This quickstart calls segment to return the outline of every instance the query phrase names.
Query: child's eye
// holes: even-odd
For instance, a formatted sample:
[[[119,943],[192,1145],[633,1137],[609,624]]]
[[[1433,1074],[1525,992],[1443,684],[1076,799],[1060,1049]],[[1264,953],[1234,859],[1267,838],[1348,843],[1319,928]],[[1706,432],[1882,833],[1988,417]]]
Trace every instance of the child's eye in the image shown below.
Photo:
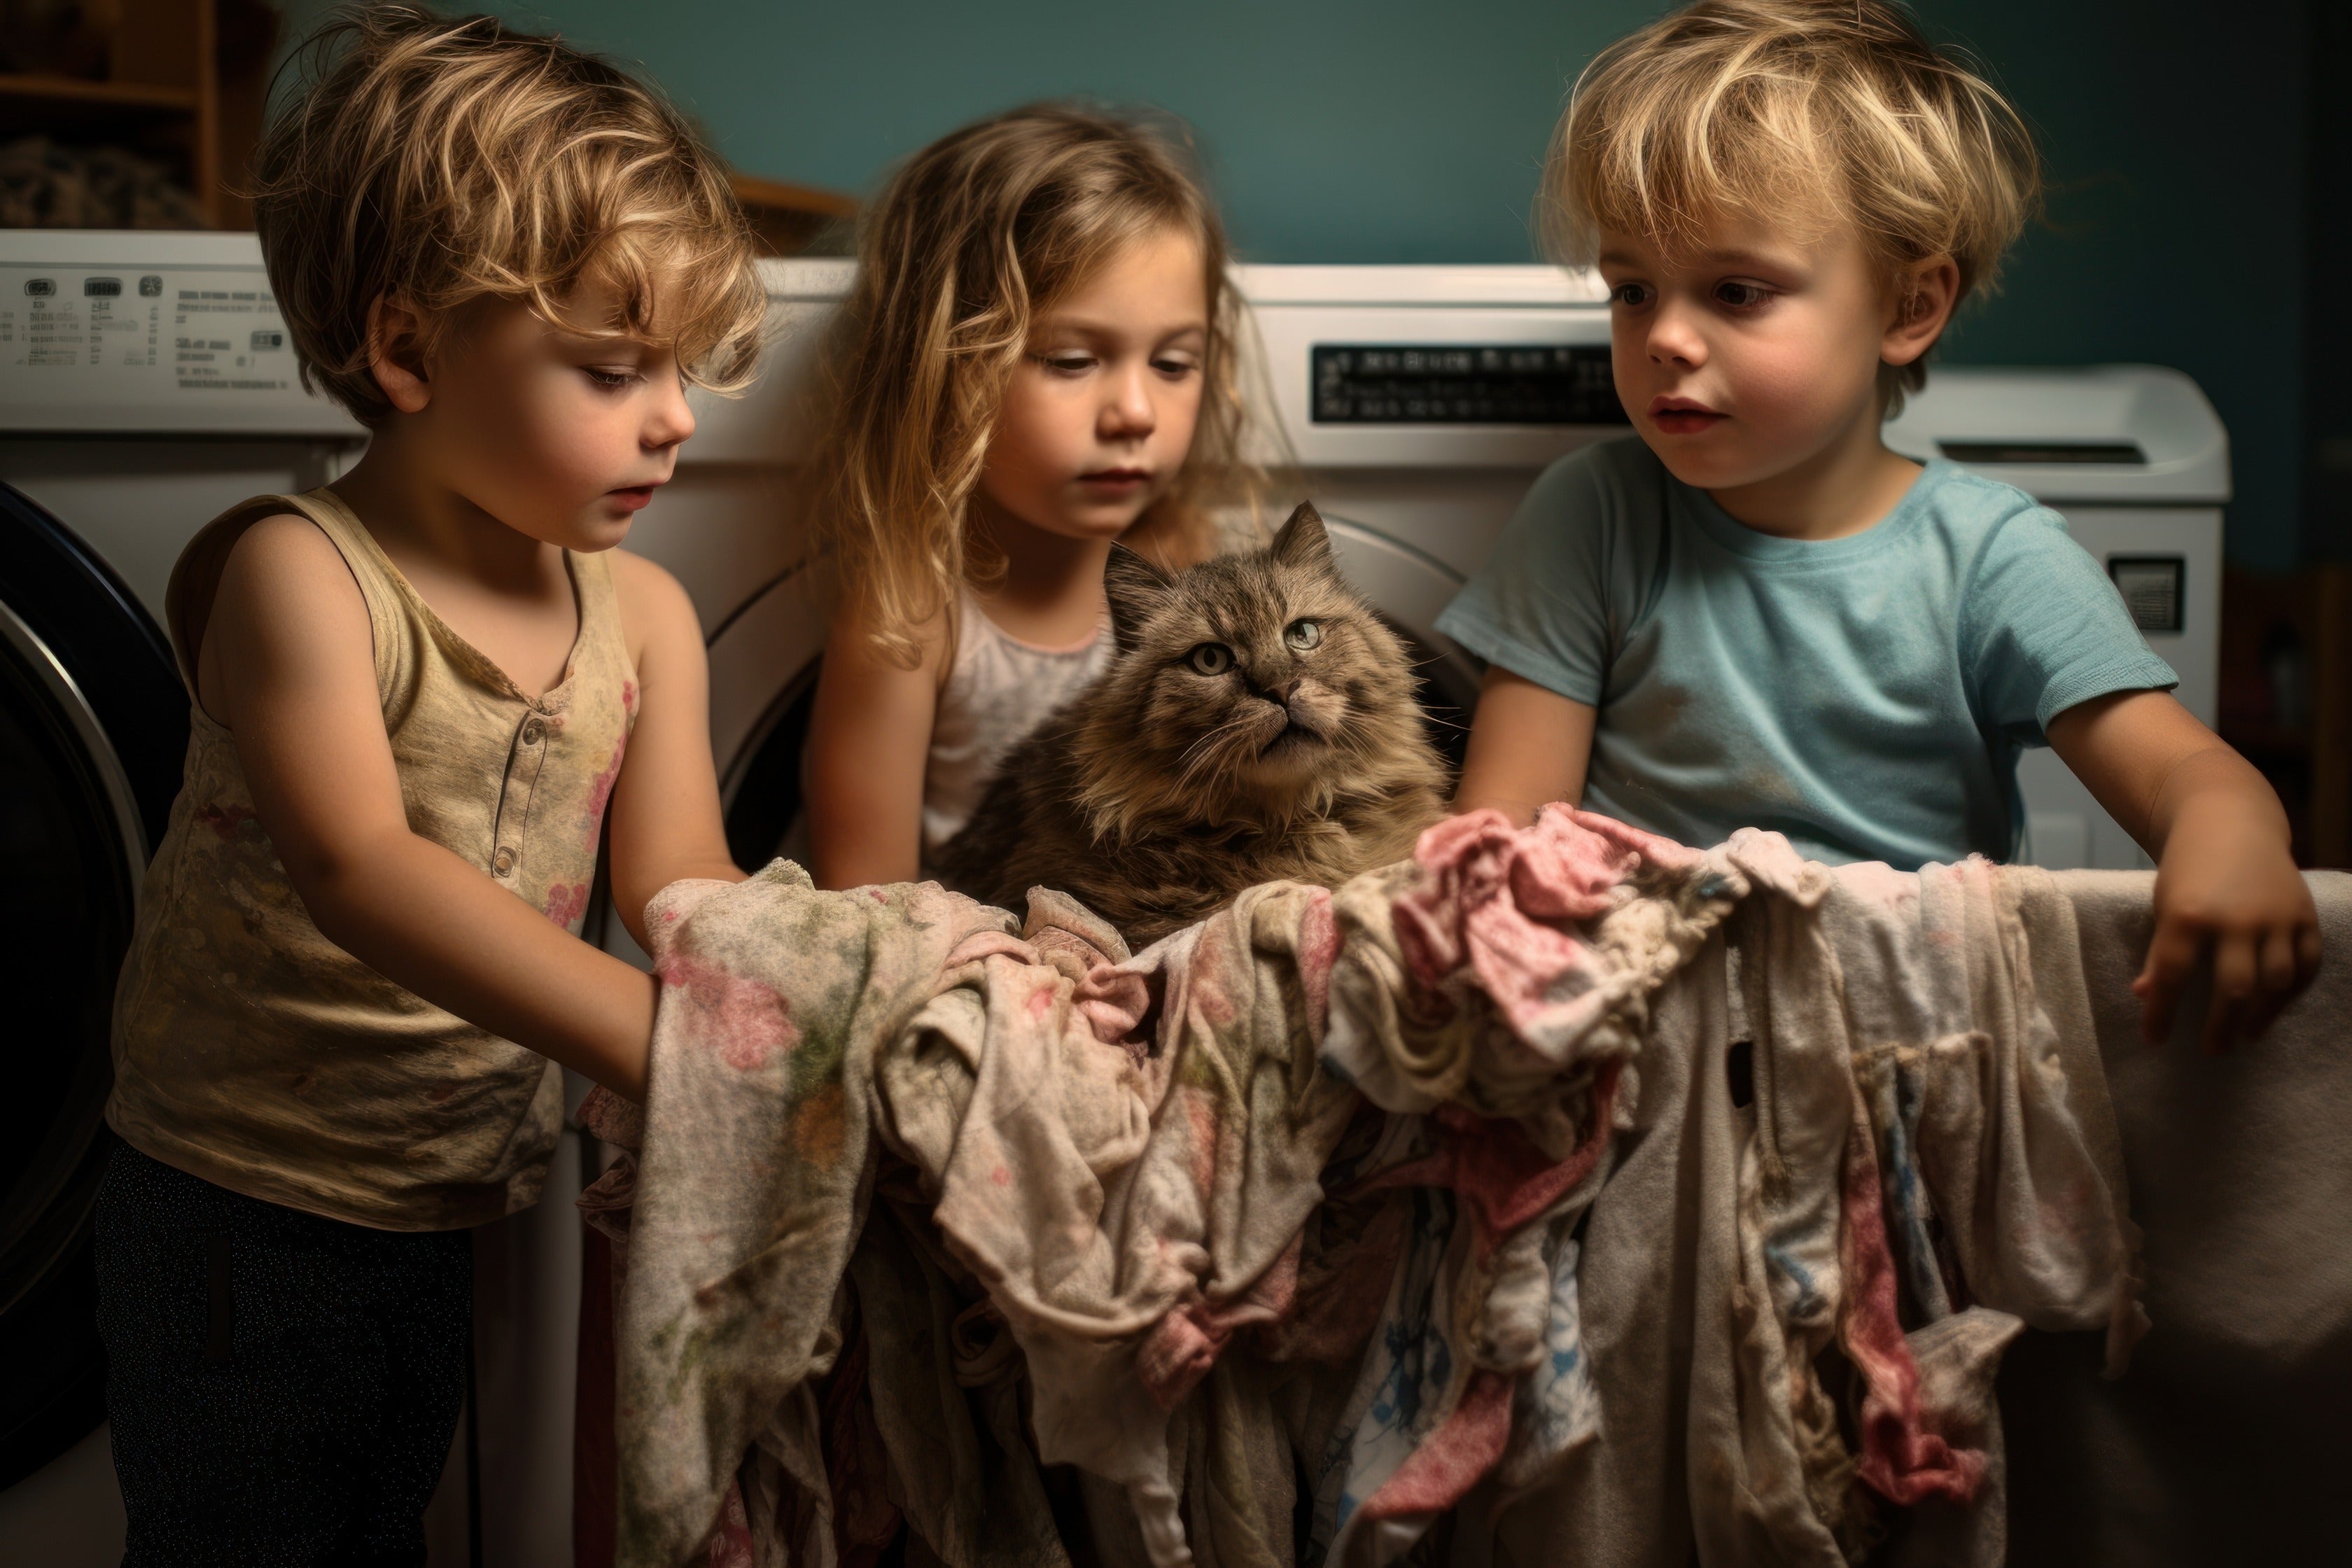
[[[635,371],[593,367],[583,367],[583,374],[597,385],[607,390],[619,390],[635,383],[638,378]]]
[[[1322,639],[1323,630],[1318,621],[1309,618],[1304,618],[1292,623],[1285,631],[1286,643],[1295,651],[1305,652],[1314,649]]]
[[[1055,374],[1068,375],[1081,374],[1093,367],[1096,362],[1091,355],[1057,353],[1035,356],[1042,364]]]
[[[1161,374],[1172,380],[1180,380],[1194,372],[1199,366],[1188,359],[1163,357],[1153,361],[1154,368]]]
[[[1649,300],[1649,291],[1646,285],[1630,281],[1614,286],[1610,292],[1611,302],[1636,308]]]
[[[1187,664],[1196,672],[1203,676],[1221,675],[1233,668],[1234,657],[1231,649],[1223,644],[1210,642],[1195,646],[1186,656]]]
[[[1726,280],[1717,285],[1716,297],[1720,303],[1737,310],[1752,309],[1768,301],[1772,296],[1772,291],[1759,284],[1736,280]]]

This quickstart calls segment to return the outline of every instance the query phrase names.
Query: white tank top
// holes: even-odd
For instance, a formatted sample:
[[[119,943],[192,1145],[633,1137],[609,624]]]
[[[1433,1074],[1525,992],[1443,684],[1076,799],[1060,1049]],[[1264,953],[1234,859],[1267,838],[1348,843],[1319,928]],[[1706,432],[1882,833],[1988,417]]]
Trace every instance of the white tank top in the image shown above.
[[[938,702],[926,767],[922,816],[922,853],[927,867],[971,817],[1003,759],[1058,708],[1091,682],[1108,665],[1114,644],[1102,626],[1080,644],[1060,647],[1042,647],[1015,638],[991,621],[968,586],[961,589],[957,645],[953,664]]]

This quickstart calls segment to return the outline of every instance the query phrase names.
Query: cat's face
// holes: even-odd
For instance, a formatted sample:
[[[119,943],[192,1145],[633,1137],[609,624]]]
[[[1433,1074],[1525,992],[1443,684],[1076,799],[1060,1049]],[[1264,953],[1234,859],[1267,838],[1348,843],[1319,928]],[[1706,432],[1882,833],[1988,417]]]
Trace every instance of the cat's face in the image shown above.
[[[1105,576],[1118,652],[1104,680],[1097,712],[1116,714],[1128,729],[1120,766],[1159,770],[1163,783],[1206,801],[1281,803],[1329,775],[1374,763],[1417,724],[1410,663],[1403,647],[1338,574],[1324,526],[1311,506],[1301,505],[1265,551],[1210,560],[1170,578],[1130,552],[1117,551]]]

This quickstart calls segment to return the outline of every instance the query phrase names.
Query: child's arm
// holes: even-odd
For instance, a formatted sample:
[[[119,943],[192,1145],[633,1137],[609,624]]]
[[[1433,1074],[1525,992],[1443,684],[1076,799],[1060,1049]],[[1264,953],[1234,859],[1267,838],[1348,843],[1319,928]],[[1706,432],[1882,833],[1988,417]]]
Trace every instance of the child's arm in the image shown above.
[[[923,786],[947,644],[942,626],[921,637],[922,656],[912,669],[894,666],[872,644],[866,621],[854,604],[845,604],[830,629],[811,720],[805,776],[814,882],[829,889],[916,880],[919,874]]]
[[[2207,943],[2212,947],[2213,997],[2201,1038],[2209,1051],[2259,1036],[2275,1015],[2316,973],[2321,952],[2315,905],[2290,855],[2288,824],[2273,791],[2252,766],[2165,692],[2144,690],[2097,698],[2061,712],[2047,726],[2048,742],[2105,808],[2159,862],[2155,890],[2157,926],[2135,991],[2144,1002],[2144,1033],[2152,1043],[2168,1037],[2180,989]]]
[[[669,883],[685,879],[744,879],[728,849],[709,739],[708,671],[698,618],[686,592],[670,574],[650,562],[617,550],[609,557],[638,688],[638,714],[609,804],[611,889],[616,911],[640,947],[649,948],[642,921],[648,900]]]
[[[206,708],[233,732],[258,819],[320,931],[402,986],[492,1033],[541,1053],[634,1100],[642,1100],[655,1001],[654,979],[570,935],[456,854],[410,832],[379,701],[368,612],[335,546],[308,520],[281,514],[247,529],[226,560],[198,654]]]
[[[1457,814],[1489,806],[1502,810],[1521,826],[1532,821],[1541,805],[1557,800],[1573,803],[1580,796],[1595,728],[1596,710],[1495,666],[1485,675],[1454,803]]]

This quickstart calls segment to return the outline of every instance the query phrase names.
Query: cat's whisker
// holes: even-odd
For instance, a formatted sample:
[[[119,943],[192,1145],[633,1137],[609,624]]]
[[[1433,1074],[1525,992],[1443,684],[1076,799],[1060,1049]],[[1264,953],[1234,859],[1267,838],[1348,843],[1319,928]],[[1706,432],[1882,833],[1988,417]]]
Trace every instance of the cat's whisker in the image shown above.
[[[1174,787],[1177,794],[1196,787],[1219,791],[1237,781],[1241,767],[1249,754],[1246,746],[1228,744],[1206,753],[1181,775]]]
[[[1207,747],[1233,730],[1248,721],[1248,715],[1243,714],[1234,717],[1199,736],[1180,758],[1181,761]]]

